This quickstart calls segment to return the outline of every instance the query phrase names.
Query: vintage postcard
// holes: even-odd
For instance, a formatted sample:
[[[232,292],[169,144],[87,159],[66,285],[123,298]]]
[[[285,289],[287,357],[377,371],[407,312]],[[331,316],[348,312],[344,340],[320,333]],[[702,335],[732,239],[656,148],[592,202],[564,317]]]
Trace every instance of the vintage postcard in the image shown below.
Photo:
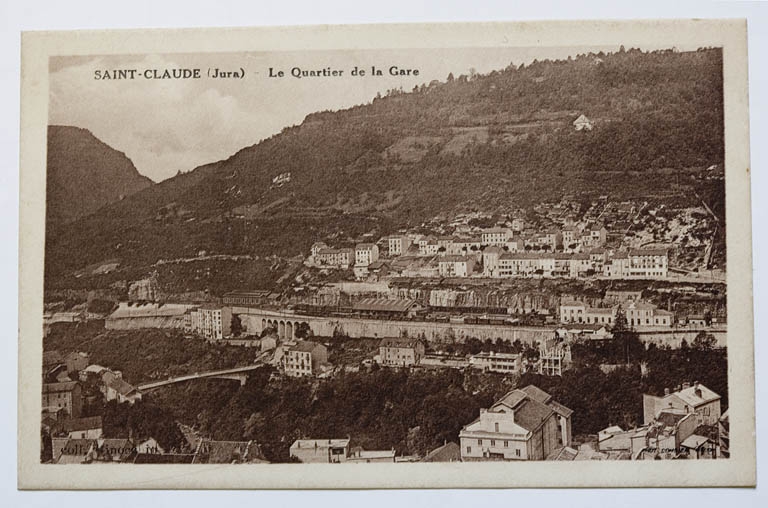
[[[31,489],[753,486],[755,482],[755,442],[746,24],[743,20],[508,23],[23,33],[22,44],[19,487]]]

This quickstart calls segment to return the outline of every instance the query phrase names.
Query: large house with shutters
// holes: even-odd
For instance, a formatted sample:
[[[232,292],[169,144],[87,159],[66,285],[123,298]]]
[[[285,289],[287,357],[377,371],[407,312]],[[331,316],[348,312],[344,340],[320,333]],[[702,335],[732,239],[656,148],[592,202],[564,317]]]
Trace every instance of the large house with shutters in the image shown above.
[[[571,444],[571,419],[572,411],[556,401],[546,392],[533,385],[510,391],[488,409],[481,409],[478,419],[464,427],[459,434],[462,461],[501,460],[543,460],[557,450]]]

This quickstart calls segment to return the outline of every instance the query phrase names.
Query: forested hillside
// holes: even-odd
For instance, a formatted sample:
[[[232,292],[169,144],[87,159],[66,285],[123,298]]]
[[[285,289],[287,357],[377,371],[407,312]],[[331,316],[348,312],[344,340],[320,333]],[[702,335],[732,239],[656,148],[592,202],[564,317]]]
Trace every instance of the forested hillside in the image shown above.
[[[47,283],[91,263],[116,258],[129,265],[151,264],[158,259],[190,256],[202,249],[208,252],[290,256],[305,252],[314,240],[334,235],[343,240],[367,232],[386,234],[394,228],[440,214],[472,209],[492,211],[512,206],[526,206],[571,194],[586,200],[599,195],[650,200],[692,200],[696,172],[723,161],[722,53],[718,48],[691,52],[622,50],[614,54],[589,54],[562,61],[534,61],[530,66],[510,66],[487,75],[455,76],[406,91],[393,90],[367,104],[336,112],[319,112],[308,116],[303,123],[217,162],[171,179],[129,197],[48,236],[46,256]],[[571,123],[582,113],[593,122],[593,130],[576,131]],[[288,172],[290,177],[276,182],[275,178]],[[712,189],[697,188],[700,195]]]
[[[52,223],[74,220],[92,213],[104,205],[114,202],[152,185],[152,181],[138,172],[130,159],[120,152],[102,142],[86,129],[66,126],[49,126],[48,131],[47,164],[47,222]]]

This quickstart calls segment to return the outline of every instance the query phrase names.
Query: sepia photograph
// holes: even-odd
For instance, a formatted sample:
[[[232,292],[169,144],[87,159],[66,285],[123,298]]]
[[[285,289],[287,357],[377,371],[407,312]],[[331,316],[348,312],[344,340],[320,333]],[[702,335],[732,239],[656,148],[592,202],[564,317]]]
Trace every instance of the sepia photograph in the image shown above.
[[[29,488],[109,488],[253,486],[264,488],[434,486],[525,486],[754,485],[754,402],[748,152],[746,100],[745,23],[709,21],[702,26],[686,22],[538,25],[552,36],[540,44],[505,24],[338,27],[338,38],[313,28],[232,30],[232,48],[200,45],[212,33],[196,32],[146,32],[145,43],[133,44],[132,32],[24,34],[22,96],[34,104],[23,115],[22,180],[22,210],[22,300],[35,303],[22,308],[20,387],[20,425],[33,440],[20,439],[20,474]],[[241,484],[215,478],[213,465],[251,472]],[[492,45],[494,33],[516,33],[521,40]],[[196,467],[212,471],[211,484],[193,476]],[[160,478],[158,470],[174,471],[179,481]],[[588,39],[587,31],[611,36]]]

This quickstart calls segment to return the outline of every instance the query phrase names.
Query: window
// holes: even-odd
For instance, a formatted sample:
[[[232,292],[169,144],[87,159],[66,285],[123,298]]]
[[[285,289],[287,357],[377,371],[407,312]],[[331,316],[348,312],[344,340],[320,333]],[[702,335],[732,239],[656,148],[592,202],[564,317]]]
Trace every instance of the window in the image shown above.
[[[521,456],[520,449],[516,449],[515,451],[515,455],[518,457],[520,457]]]
[[[482,446],[483,441],[481,440],[483,439],[478,439],[478,445],[481,446]]]
[[[509,443],[506,439],[504,442],[504,447],[507,448]]]
[[[497,422],[494,424],[495,432],[499,432],[499,423]]]
[[[471,446],[467,446],[466,449],[466,453],[469,454],[471,453]]]
[[[491,446],[495,446],[495,440],[491,440],[490,443]]]

